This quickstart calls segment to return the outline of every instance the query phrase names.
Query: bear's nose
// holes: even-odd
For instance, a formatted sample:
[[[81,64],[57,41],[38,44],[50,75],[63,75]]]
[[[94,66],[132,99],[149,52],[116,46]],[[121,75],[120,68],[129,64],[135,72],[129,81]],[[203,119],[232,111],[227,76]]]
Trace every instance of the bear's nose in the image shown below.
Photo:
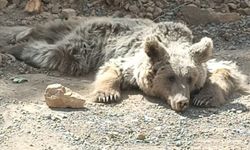
[[[189,103],[188,99],[182,99],[184,100],[180,100],[176,102],[176,108],[173,110],[180,112],[178,111],[183,111],[184,110],[188,107]]]
[[[189,99],[183,96],[179,95],[177,96],[172,100],[171,105],[172,109],[178,112],[184,111],[189,105]]]

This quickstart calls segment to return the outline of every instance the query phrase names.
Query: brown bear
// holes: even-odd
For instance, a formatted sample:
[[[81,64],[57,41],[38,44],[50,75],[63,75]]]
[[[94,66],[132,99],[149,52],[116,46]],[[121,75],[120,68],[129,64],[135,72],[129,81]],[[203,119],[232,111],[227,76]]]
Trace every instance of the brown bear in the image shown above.
[[[28,64],[38,67],[44,67],[50,69],[54,69],[74,75],[82,75],[98,69],[95,82],[95,102],[113,102],[119,100],[121,95],[121,89],[133,87],[138,87],[147,95],[159,97],[166,101],[174,111],[183,111],[192,103],[193,105],[206,107],[213,106],[218,106],[225,102],[226,97],[233,91],[243,91],[246,81],[246,77],[239,71],[237,66],[232,62],[211,60],[212,55],[213,43],[211,39],[206,37],[202,38],[199,43],[193,43],[193,36],[191,30],[181,23],[165,22],[156,23],[146,19],[112,18],[103,18],[86,18],[76,21],[59,21],[37,26],[23,31],[15,36],[15,40],[20,43],[7,50],[8,53],[12,54],[17,58],[24,61]]]

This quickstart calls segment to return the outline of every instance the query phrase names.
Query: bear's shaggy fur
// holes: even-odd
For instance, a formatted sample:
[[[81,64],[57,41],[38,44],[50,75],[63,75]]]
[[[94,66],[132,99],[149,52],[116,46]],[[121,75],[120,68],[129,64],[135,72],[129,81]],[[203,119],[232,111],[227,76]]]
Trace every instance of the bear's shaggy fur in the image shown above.
[[[193,43],[193,36],[191,31],[184,24],[169,22],[165,22],[155,23],[149,20],[143,19],[113,18],[86,18],[79,21],[62,21],[54,22],[28,29],[16,35],[16,41],[27,41],[10,48],[7,52],[13,55],[17,58],[37,67],[43,67],[57,70],[75,75],[82,75],[98,69],[95,82],[95,100],[98,102],[109,102],[116,101],[120,98],[121,88],[138,87],[146,94],[153,96],[159,97],[167,101],[173,110],[178,111],[182,111],[186,109],[190,102],[198,106],[217,106],[225,102],[225,98],[234,90],[242,90],[245,82],[245,76],[241,74],[236,65],[230,62],[210,60],[212,55],[213,43],[211,39],[206,37],[202,38],[199,43]],[[192,100],[190,101],[190,96],[192,96]]]

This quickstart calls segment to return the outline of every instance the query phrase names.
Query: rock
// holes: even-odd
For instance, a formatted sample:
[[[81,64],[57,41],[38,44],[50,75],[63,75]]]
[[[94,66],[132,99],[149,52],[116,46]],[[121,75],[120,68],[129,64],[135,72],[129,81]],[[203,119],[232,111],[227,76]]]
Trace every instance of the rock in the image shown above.
[[[215,16],[216,20],[215,18],[215,22],[223,22],[221,23],[233,22],[241,19],[240,15],[237,13],[216,13]]]
[[[201,1],[199,0],[194,0],[193,3],[198,6],[202,5],[201,4]]]
[[[6,7],[8,3],[8,1],[6,0],[0,0],[0,10]]]
[[[211,13],[211,10],[207,9],[201,9],[193,5],[189,5],[187,6],[183,6],[180,11],[183,16],[185,21],[191,24],[197,25],[200,24],[206,24],[210,22],[213,22],[213,17]]]
[[[114,4],[115,6],[119,6],[119,5],[121,2],[121,0],[114,0]]]
[[[182,143],[181,141],[176,141],[176,146],[179,147],[183,144]]]
[[[54,4],[51,10],[51,11],[53,14],[57,14],[60,13],[61,9],[61,6],[59,4],[55,4],[55,6]]]
[[[250,7],[250,0],[241,0],[240,6],[243,8]]]
[[[149,7],[145,10],[148,12],[153,13],[154,11],[154,7]]]
[[[52,15],[48,12],[42,12],[40,15],[44,18],[48,18]]]
[[[115,13],[111,16],[116,17],[123,17],[123,13],[121,11],[118,11],[114,12]]]
[[[17,5],[16,4],[12,4],[8,6],[7,9],[9,10],[17,8]]]
[[[164,6],[160,1],[157,1],[155,2],[156,6],[157,6],[161,8],[165,7]]]
[[[242,8],[238,10],[239,13],[243,15],[250,15],[250,8],[246,8],[242,9]]]
[[[242,18],[240,16],[238,13],[224,13],[216,12],[212,9],[201,9],[193,5],[189,5],[187,6],[183,6],[180,11],[183,16],[185,21],[191,24],[197,25],[202,24],[213,23],[211,22],[219,23],[223,23],[236,21]]]
[[[212,0],[216,3],[223,3],[225,1],[223,0]]]
[[[233,10],[237,9],[237,5],[233,3],[228,3],[227,6],[228,4],[228,8]]]
[[[145,17],[151,19],[153,19],[153,14],[148,12],[148,13],[145,14]]]
[[[124,6],[125,10],[128,10],[130,6],[130,4],[128,3],[125,5]]]
[[[42,4],[41,0],[29,0],[26,5],[25,7],[25,11],[31,13],[40,13],[42,10]]]
[[[184,0],[184,3],[188,4],[192,4],[191,3],[196,5],[199,6],[200,6],[201,2],[200,4],[200,0]]]
[[[208,3],[208,4],[210,8],[213,8],[217,5],[213,2],[215,1],[209,0]]]
[[[237,110],[236,113],[240,114],[240,113],[244,112],[241,110]]]
[[[143,16],[144,18],[144,13],[142,12],[141,12],[137,15],[142,18]]]
[[[222,4],[218,7],[216,7],[216,11],[226,13],[230,12],[228,5],[224,4]]]
[[[131,11],[133,13],[138,13],[139,12],[139,8],[135,5],[131,5],[130,7],[129,5],[129,11]]]
[[[105,0],[105,1],[108,5],[112,5],[113,1],[114,0]]]
[[[73,9],[67,8],[69,9],[63,9],[61,14],[63,18],[68,19],[76,16],[76,11]]]
[[[155,17],[159,16],[163,11],[161,8],[157,7],[155,7],[153,15]]]
[[[85,101],[81,95],[75,92],[74,92],[70,89],[61,85],[62,84],[50,84],[52,85],[48,85],[45,91],[45,95],[44,93],[46,104],[50,107],[68,108],[83,108],[85,103]]]
[[[13,78],[9,78],[11,79],[13,83],[22,83],[27,82],[29,81],[25,78],[21,77],[11,77]]]
[[[142,3],[147,3],[149,1],[147,0],[141,0]]]
[[[19,5],[20,4],[20,0],[12,0],[12,3],[16,5]]]
[[[144,133],[140,133],[137,137],[138,140],[145,140],[146,139],[146,135]]]
[[[232,36],[230,33],[226,32],[222,32],[221,34],[220,32],[220,36],[226,41],[230,41],[230,40]]]

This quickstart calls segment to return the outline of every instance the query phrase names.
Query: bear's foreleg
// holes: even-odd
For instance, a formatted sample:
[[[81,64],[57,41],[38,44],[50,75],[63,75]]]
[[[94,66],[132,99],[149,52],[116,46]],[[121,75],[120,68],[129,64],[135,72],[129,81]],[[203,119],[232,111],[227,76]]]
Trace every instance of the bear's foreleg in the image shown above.
[[[219,84],[221,83],[224,84],[227,82],[225,80],[215,81],[213,79],[213,73],[207,80],[203,88],[200,90],[198,94],[192,96],[194,97],[191,99],[192,103],[194,106],[205,107],[215,107],[219,106],[224,103],[225,103],[225,99],[223,90]]]
[[[243,93],[246,91],[245,86],[245,76],[236,70],[232,70],[228,68],[221,68],[212,72],[209,76],[204,86],[198,94],[194,96],[193,100],[192,101],[193,105],[203,107],[216,107],[221,105],[225,103],[227,98],[232,92],[237,91]]]
[[[100,102],[107,103],[114,102],[120,99],[121,95],[120,84],[121,86],[122,78],[122,73],[119,67],[114,65],[108,65],[110,66],[105,66],[101,67],[96,77],[96,79],[94,83],[94,88],[95,100],[96,102]]]

